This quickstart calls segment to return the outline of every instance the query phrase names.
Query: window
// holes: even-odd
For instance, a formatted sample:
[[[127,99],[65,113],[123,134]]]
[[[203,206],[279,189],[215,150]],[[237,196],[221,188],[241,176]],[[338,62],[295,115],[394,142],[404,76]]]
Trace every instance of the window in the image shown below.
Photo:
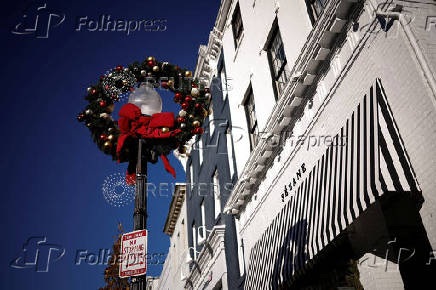
[[[192,234],[193,240],[192,238],[193,246],[193,257],[195,261],[197,258],[197,235],[195,223],[193,223],[192,226]]]
[[[244,255],[243,240],[240,236],[240,223],[239,219],[235,218],[235,227],[237,239],[238,253],[238,258],[239,266],[240,276],[244,275],[245,271]]]
[[[252,151],[256,145],[258,141],[258,125],[255,110],[254,97],[252,88],[250,86],[244,105],[246,115],[248,131],[250,143],[250,151]]]
[[[218,73],[221,83],[221,89],[223,101],[225,100],[228,95],[229,87],[228,80],[225,68],[224,62],[222,59],[221,64],[221,66]]]
[[[290,72],[285,54],[284,47],[280,33],[279,29],[276,28],[268,46],[268,55],[271,68],[271,71],[274,84],[274,88],[276,95],[276,100],[280,96],[290,78]]]
[[[201,167],[203,160],[204,149],[203,146],[201,137],[200,136],[197,140],[197,145],[199,156],[199,166]]]
[[[240,41],[242,37],[243,31],[244,30],[243,25],[241,13],[239,3],[238,3],[235,8],[232,19],[232,26],[233,34],[234,38],[235,48],[237,48]]]
[[[305,0],[309,17],[312,24],[313,26],[315,23],[322,13],[326,5],[328,0]]]
[[[212,179],[213,189],[214,203],[215,219],[218,217],[221,211],[220,192],[219,178],[217,169],[215,169]]]
[[[203,233],[201,234],[205,234],[205,232],[206,232],[204,227],[206,226],[205,215],[205,210],[204,199],[201,204],[201,224],[203,227]]]
[[[193,167],[192,160],[190,164],[189,163],[189,167],[190,181],[189,179],[191,189],[192,191],[193,185]]]
[[[227,145],[227,151],[229,164],[230,170],[230,178],[234,178],[233,177],[235,170],[235,162],[233,152],[233,145],[232,134],[230,128],[228,128],[226,133]]]
[[[209,135],[212,136],[214,132],[215,129],[214,118],[213,104],[211,101],[209,108],[209,113],[210,111],[209,118]]]

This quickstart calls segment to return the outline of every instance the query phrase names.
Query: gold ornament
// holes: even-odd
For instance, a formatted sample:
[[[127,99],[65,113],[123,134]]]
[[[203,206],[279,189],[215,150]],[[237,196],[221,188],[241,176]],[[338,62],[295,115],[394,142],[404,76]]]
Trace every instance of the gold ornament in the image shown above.
[[[185,154],[187,150],[186,146],[183,146],[178,148],[179,153],[184,154]]]
[[[128,85],[128,81],[127,80],[123,80],[122,82],[124,86],[127,86]]]
[[[112,141],[114,139],[114,135],[110,134],[112,135],[110,135],[106,138],[110,141]]]
[[[110,115],[106,113],[101,113],[99,116],[102,118],[107,119],[111,116]]]
[[[110,149],[112,147],[112,143],[110,141],[106,141],[104,144],[104,148],[106,149]]]
[[[159,70],[159,66],[154,66],[153,69],[154,72],[158,72]]]
[[[164,127],[161,129],[162,133],[168,133],[169,132],[169,128],[168,127]]]
[[[192,77],[192,71],[185,71],[185,77]]]
[[[197,120],[192,123],[194,127],[200,127],[201,123]]]
[[[169,87],[174,87],[174,81],[173,80],[169,80],[167,84],[168,84]]]
[[[207,110],[203,109],[203,117],[205,118],[209,115]]]
[[[189,119],[193,119],[194,117],[194,115],[192,114],[190,114],[188,115]]]
[[[107,112],[112,113],[114,109],[114,104],[111,104],[106,107]]]
[[[150,55],[147,59],[147,61],[153,61],[154,62],[155,61],[155,57],[151,56]]]

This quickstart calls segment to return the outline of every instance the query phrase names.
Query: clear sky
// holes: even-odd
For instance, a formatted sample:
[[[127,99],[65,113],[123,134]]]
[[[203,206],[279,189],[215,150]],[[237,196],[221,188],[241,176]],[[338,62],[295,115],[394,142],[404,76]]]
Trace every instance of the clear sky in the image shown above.
[[[59,15],[65,14],[64,22],[55,27],[59,17],[53,16],[48,38],[36,38],[35,33],[23,35],[12,34],[11,30],[19,23],[26,23],[22,13],[31,1],[7,1],[2,3],[1,32],[1,77],[2,95],[0,99],[2,111],[1,116],[2,132],[0,174],[2,180],[1,209],[3,234],[1,241],[2,257],[0,283],[0,289],[95,289],[104,285],[103,276],[104,266],[83,264],[75,265],[77,250],[85,249],[92,253],[98,253],[99,249],[111,248],[118,221],[122,221],[127,231],[132,229],[133,203],[121,208],[113,207],[105,201],[102,192],[102,184],[107,176],[117,173],[124,173],[127,165],[114,163],[109,156],[102,154],[91,140],[89,132],[82,123],[76,122],[76,115],[87,105],[83,97],[88,86],[97,81],[99,76],[118,64],[125,65],[152,55],[159,60],[194,69],[199,45],[207,43],[219,6],[219,0],[115,1],[48,1],[46,10],[40,12],[38,34],[44,35],[44,23],[47,11]],[[65,249],[65,254],[60,260],[50,263],[48,273],[36,272],[34,268],[16,269],[9,266],[10,262],[22,254],[22,246],[31,236],[45,236],[49,244],[59,245]],[[102,13],[117,19],[136,20],[165,19],[167,29],[163,32],[113,32],[76,30],[78,16],[96,20]],[[169,193],[167,197],[149,197],[149,253],[167,253],[169,244],[168,237],[162,232],[171,197]],[[149,167],[149,182],[157,183],[175,181],[160,162]],[[169,94],[160,92],[164,100],[163,111],[178,111]],[[170,155],[170,161],[176,169],[178,182],[184,181],[183,167]],[[149,275],[159,275],[163,267],[149,265]]]

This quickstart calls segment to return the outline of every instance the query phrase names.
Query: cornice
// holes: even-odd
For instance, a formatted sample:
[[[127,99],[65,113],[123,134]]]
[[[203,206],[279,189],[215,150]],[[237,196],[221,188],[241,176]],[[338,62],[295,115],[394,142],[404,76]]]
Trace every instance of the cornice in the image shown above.
[[[184,183],[177,183],[175,186],[175,190],[173,195],[168,213],[163,232],[169,235],[170,236],[172,236],[173,232],[174,232],[175,226],[180,215],[182,206],[185,198],[186,188],[186,184]]]

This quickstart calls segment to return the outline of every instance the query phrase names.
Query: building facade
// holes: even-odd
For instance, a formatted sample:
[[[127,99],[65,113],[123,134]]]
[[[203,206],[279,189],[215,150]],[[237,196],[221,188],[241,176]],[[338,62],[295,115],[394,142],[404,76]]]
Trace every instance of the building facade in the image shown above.
[[[191,289],[331,289],[340,286],[370,289],[423,289],[435,273],[435,255],[436,236],[434,216],[436,212],[435,180],[432,173],[436,171],[436,27],[436,5],[433,1],[329,0],[222,0],[218,15],[207,46],[201,46],[195,76],[210,86],[213,97],[213,109],[205,126],[207,132],[193,145],[187,165],[187,228],[190,251],[189,271],[183,287]]]

